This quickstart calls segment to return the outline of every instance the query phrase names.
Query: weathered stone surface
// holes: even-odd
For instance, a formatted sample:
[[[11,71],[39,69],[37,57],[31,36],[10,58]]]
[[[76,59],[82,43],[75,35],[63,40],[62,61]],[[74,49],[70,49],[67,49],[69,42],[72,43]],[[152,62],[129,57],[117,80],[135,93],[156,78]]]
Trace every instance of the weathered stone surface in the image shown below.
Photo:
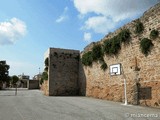
[[[44,94],[45,95],[47,95],[48,97],[49,93],[49,85],[48,80],[44,80],[43,84],[40,86],[42,87],[40,87]]]
[[[79,73],[79,81],[80,91],[82,94],[86,94],[86,96],[90,96],[102,99],[105,99],[113,101],[119,101],[124,102],[124,88],[123,81],[125,76],[127,83],[127,96],[129,104],[139,104],[147,106],[157,107],[160,108],[160,42],[160,37],[152,41],[154,45],[152,49],[150,54],[146,57],[141,53],[140,48],[140,39],[145,37],[148,38],[151,30],[155,29],[159,31],[159,35],[160,33],[160,3],[159,3],[144,13],[142,17],[138,19],[143,23],[144,27],[144,31],[142,35],[135,35],[135,24],[137,20],[135,20],[127,24],[115,31],[115,32],[105,36],[102,40],[97,42],[102,44],[104,41],[109,39],[118,34],[122,30],[120,29],[126,28],[130,30],[131,34],[131,43],[128,45],[122,45],[118,57],[112,56],[112,57],[104,55],[104,59],[108,66],[114,64],[121,63],[124,74],[117,76],[110,76],[108,68],[106,71],[101,70],[98,62],[93,63],[92,67],[88,67],[82,66]],[[95,43],[92,43],[85,48],[81,55],[86,52],[92,49],[92,48]],[[143,96],[147,98],[143,98]]]
[[[49,60],[48,77],[48,89],[49,95],[77,95],[78,93],[78,83],[79,65],[79,54],[80,54],[78,50],[58,49],[60,48],[50,48],[47,56]]]
[[[126,81],[127,97],[128,103],[133,104],[138,104],[160,108],[160,43],[159,45],[160,40],[160,36],[154,40],[152,40],[154,46],[151,51],[151,52],[147,57],[142,54],[140,50],[140,40],[143,38],[149,38],[151,30],[156,29],[160,32],[160,3],[159,3],[144,13],[139,19],[144,25],[144,32],[140,35],[135,34],[135,26],[137,19],[125,25],[114,32],[107,35],[100,41],[96,42],[101,44],[105,41],[113,37],[119,33],[122,29],[126,28],[130,30],[131,34],[131,42],[127,45],[122,44],[121,49],[118,56],[111,56],[105,55],[104,60],[107,64],[109,66],[113,64],[121,63],[122,67],[121,70],[123,71],[121,75],[115,76],[111,76],[109,72],[109,68],[105,71],[101,70],[99,62],[94,62],[92,67],[88,67],[84,66],[76,59],[79,55],[79,51],[62,49],[53,48],[49,49],[48,53],[46,55],[49,59],[49,70],[48,72],[49,76],[49,80],[44,82],[42,86],[45,95],[75,95],[79,94],[113,101],[117,101],[124,102],[124,78]],[[86,52],[92,49],[92,46],[97,43],[92,43],[88,45],[80,55],[81,56]]]

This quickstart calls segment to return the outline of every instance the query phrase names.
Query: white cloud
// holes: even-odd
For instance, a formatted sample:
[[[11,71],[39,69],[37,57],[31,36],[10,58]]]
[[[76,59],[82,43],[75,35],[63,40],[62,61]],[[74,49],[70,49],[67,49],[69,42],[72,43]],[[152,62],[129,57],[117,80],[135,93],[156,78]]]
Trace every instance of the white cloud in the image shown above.
[[[61,16],[55,21],[58,23],[63,22],[66,18],[66,16]]]
[[[92,34],[87,32],[85,32],[84,35],[84,41],[91,42],[92,40]]]
[[[26,26],[24,22],[16,18],[12,18],[11,20],[4,22],[0,22],[0,45],[12,44],[16,42],[16,41],[20,39],[24,36],[25,36],[26,32],[27,31]]]
[[[98,16],[94,17],[90,17],[87,21],[86,20],[84,26],[81,28],[85,30],[90,30],[90,29],[94,30],[95,33],[104,33],[104,34],[108,32],[109,32],[110,29],[114,29],[116,22],[114,22],[110,19],[104,16]]]
[[[94,18],[93,16],[88,18],[89,19],[85,21],[85,26],[84,24],[83,28],[90,29],[94,30],[96,33],[102,33],[107,32],[111,29],[115,28],[117,24],[118,23],[123,20],[128,19],[132,19],[136,17],[141,14],[150,7],[159,2],[157,1],[159,0],[85,0],[85,2],[82,0],[73,0],[74,5],[77,10],[78,10],[80,14],[79,16],[83,16],[86,15],[86,16],[91,13],[94,13]],[[107,27],[109,28],[106,28]]]
[[[59,16],[57,20],[56,18],[56,22],[59,23],[60,23],[68,19],[69,18],[67,14],[68,8],[69,7],[65,7],[63,12],[62,15]]]

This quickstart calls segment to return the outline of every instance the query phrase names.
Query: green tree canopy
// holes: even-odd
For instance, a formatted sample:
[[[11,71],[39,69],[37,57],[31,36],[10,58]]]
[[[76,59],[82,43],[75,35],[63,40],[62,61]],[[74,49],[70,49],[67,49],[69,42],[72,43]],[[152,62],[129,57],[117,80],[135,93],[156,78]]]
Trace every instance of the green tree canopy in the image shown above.
[[[12,78],[12,84],[16,84],[16,82],[20,79],[15,75],[13,75]]]
[[[10,66],[6,64],[6,61],[0,61],[0,82],[7,82],[9,77],[8,74],[9,76],[9,71],[8,71],[10,67],[8,67]]]

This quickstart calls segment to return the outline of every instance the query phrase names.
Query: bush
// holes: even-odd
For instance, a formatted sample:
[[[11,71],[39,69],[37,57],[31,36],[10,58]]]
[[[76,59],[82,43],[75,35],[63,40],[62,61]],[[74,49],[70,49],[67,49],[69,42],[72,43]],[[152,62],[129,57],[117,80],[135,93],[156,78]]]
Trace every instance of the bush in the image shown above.
[[[43,72],[42,75],[42,79],[44,80],[48,80],[48,73],[47,72]]]
[[[110,49],[112,46],[112,41],[111,40],[108,40],[104,41],[103,49],[104,53],[109,54],[110,54]]]
[[[40,85],[42,85],[44,81],[41,77],[40,81]]]
[[[142,53],[146,56],[148,55],[153,45],[153,44],[151,40],[147,38],[143,38],[140,43],[140,48]]]
[[[144,28],[143,23],[142,23],[138,20],[135,26],[135,33],[137,34],[141,34],[143,32]]]
[[[120,41],[120,42],[129,43],[130,41],[130,31],[127,29],[125,29],[121,31],[118,35],[119,36],[117,36]]]
[[[91,66],[92,64],[93,59],[92,56],[92,52],[90,51],[88,52],[83,54],[82,57],[82,64],[86,66]]]
[[[121,48],[121,44],[119,43],[121,43],[117,36],[116,36],[112,38],[111,39],[104,42],[104,48],[103,49],[106,54],[110,55],[114,55],[118,54],[118,53]]]
[[[106,63],[104,61],[101,65],[101,69],[105,71],[108,67]]]
[[[47,65],[44,69],[45,72],[48,72],[48,67]]]
[[[159,33],[157,30],[152,30],[150,33],[150,38],[152,39],[156,39],[158,37]]]
[[[45,60],[45,66],[49,66],[49,61],[48,56]]]
[[[100,44],[96,45],[94,45],[92,49],[92,55],[93,61],[97,61],[98,60],[102,57],[103,57],[103,55],[102,48]]]

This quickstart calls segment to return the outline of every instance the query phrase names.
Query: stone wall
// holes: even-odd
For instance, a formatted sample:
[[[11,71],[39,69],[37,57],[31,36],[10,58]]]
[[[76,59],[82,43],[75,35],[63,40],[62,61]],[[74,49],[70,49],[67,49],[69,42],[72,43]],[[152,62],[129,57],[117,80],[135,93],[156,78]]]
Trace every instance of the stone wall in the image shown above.
[[[59,49],[57,49],[59,48],[51,48],[50,47],[48,56],[49,60],[49,68],[48,73],[49,91],[49,95],[77,95],[78,93],[78,85],[79,61],[79,54],[80,54],[78,50]]]
[[[28,86],[28,89],[39,89],[39,80],[28,80],[28,84],[27,82]]]
[[[110,56],[104,55],[104,59],[108,66],[108,69],[105,71],[101,70],[99,62],[94,62],[92,67],[80,66],[79,69],[80,70],[79,75],[79,79],[80,93],[84,95],[98,98],[103,99],[114,101],[124,102],[124,86],[123,82],[125,77],[127,84],[127,96],[129,104],[139,104],[147,106],[160,107],[160,36],[156,40],[152,40],[154,46],[152,49],[150,54],[146,57],[141,53],[140,48],[140,38],[149,38],[150,31],[154,29],[158,30],[160,35],[160,4],[157,4],[144,13],[139,19],[144,25],[144,32],[140,35],[135,34],[135,26],[137,19],[125,25],[114,32],[107,35],[100,41],[96,43],[93,43],[87,46],[81,54],[81,56],[92,48],[94,44],[100,43],[101,44],[106,40],[118,34],[122,29],[126,28],[130,30],[131,34],[131,43],[128,45],[122,45],[119,54],[116,56]],[[116,64],[121,62],[123,74],[116,76],[110,76],[109,71],[109,65]]]
[[[40,89],[43,91],[44,95],[48,96],[49,94],[49,84],[48,80],[44,80],[43,84],[40,86]]]

